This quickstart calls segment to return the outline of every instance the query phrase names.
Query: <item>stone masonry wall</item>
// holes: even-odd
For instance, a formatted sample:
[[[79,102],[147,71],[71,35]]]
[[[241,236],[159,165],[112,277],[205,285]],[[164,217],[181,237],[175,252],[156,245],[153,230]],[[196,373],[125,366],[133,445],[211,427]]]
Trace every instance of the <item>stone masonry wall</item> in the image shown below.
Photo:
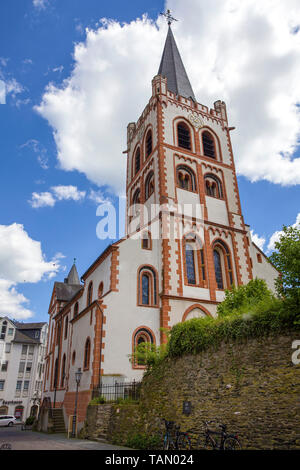
[[[129,434],[140,433],[156,434],[159,430],[162,418],[176,421],[184,429],[196,428],[201,429],[203,419],[214,419],[228,425],[228,431],[238,433],[244,449],[300,449],[300,366],[294,365],[291,360],[292,350],[291,346],[294,339],[300,339],[300,333],[292,332],[285,335],[260,339],[252,339],[244,343],[224,344],[217,350],[212,349],[194,356],[186,356],[173,361],[169,360],[143,379],[142,396],[139,405],[112,405],[107,428],[107,437],[114,442],[125,443]],[[183,400],[191,401],[192,413],[188,417],[183,414]]]

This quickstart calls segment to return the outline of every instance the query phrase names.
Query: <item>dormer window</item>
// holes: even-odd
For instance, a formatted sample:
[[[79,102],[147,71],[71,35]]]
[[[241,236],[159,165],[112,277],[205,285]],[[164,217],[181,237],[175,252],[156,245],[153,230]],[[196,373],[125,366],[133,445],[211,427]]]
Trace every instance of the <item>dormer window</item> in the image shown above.
[[[184,122],[180,122],[177,127],[178,141],[178,146],[186,149],[191,150],[191,144],[190,131],[188,127]]]

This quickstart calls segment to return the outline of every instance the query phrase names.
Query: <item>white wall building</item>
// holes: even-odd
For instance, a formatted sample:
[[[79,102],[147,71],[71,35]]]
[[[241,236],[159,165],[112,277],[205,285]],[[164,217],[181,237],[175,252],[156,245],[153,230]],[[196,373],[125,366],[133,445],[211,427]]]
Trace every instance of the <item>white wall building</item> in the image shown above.
[[[48,327],[47,323],[20,323],[5,317],[0,319],[0,415],[9,414],[16,416],[18,420],[23,421],[30,415],[36,416],[38,412],[41,399],[44,368],[45,347]]]
[[[88,268],[81,278],[81,284],[74,264],[65,282],[55,282],[49,308],[49,329],[46,359],[47,363],[43,396],[46,402],[62,407],[67,417],[73,414],[75,398],[75,373],[79,367],[83,372],[79,392],[79,423],[83,423],[87,405],[94,391],[98,389],[100,384],[141,379],[145,367],[128,359],[138,343],[147,341],[159,345],[166,339],[162,329],[169,329],[175,324],[195,317],[216,316],[217,304],[224,299],[225,289],[233,285],[244,285],[257,276],[264,279],[272,290],[278,273],[251,239],[250,228],[244,222],[240,201],[232,148],[226,106],[223,101],[216,101],[212,109],[197,102],[178,51],[172,32],[169,28],[159,71],[152,81],[152,94],[139,120],[128,125],[127,142],[127,174],[126,178],[127,198],[126,237],[110,245]],[[188,204],[193,212],[181,214],[180,204]],[[146,217],[146,208],[149,212],[156,205],[157,210],[152,211],[150,219]],[[173,210],[165,210],[166,205],[173,206]]]

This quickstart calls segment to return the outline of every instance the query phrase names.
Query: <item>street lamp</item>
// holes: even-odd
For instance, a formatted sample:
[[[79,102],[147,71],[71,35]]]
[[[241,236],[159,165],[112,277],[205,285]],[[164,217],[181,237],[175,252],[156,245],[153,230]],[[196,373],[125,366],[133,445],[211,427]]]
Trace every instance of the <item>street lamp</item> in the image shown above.
[[[76,389],[75,406],[73,418],[72,429],[72,436],[73,438],[76,437],[76,426],[77,410],[78,392],[78,388],[80,384],[82,373],[81,368],[78,368],[77,372],[75,372]]]

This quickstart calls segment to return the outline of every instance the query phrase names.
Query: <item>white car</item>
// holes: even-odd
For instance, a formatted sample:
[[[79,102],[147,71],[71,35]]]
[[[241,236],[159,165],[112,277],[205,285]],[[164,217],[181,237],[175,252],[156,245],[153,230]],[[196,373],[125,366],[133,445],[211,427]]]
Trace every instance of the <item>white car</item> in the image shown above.
[[[10,415],[0,415],[0,427],[3,426],[13,426],[14,422],[15,424],[16,418],[14,416]]]

